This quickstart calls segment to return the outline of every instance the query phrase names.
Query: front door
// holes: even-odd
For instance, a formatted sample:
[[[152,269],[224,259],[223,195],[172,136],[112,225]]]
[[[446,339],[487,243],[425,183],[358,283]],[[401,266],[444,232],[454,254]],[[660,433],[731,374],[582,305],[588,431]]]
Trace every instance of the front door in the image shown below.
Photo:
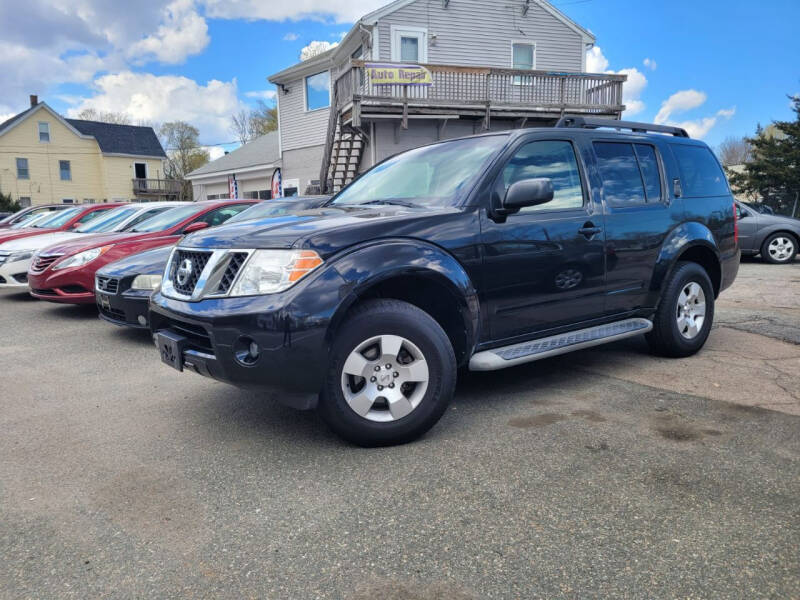
[[[758,216],[756,212],[748,209],[736,202],[736,207],[738,220],[739,240],[740,249],[744,252],[749,253],[754,252],[759,250],[755,246],[755,236],[758,231]]]
[[[484,212],[482,218],[482,242],[484,258],[484,292],[482,300],[487,307],[492,341],[506,340],[588,320],[602,316],[604,309],[604,284],[605,272],[603,220],[602,210],[592,200],[585,183],[585,172],[571,140],[554,140],[523,141],[503,168],[495,185],[495,192],[502,196],[511,184],[522,179],[544,177],[551,179],[555,191],[553,201],[539,206],[523,208],[504,222],[495,222]]]

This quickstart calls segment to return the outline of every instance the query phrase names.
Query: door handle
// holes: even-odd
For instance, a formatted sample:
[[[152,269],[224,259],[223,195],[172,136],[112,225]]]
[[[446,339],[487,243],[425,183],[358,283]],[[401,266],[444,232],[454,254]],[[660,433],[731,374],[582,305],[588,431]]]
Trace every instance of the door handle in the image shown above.
[[[582,228],[578,230],[579,233],[585,236],[589,239],[598,233],[602,232],[602,228],[594,226],[594,224],[590,222],[586,222]]]

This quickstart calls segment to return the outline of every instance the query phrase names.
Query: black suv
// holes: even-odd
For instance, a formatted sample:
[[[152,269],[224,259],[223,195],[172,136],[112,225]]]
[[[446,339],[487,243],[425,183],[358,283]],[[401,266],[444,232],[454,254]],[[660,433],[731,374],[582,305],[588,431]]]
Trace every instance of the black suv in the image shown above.
[[[574,117],[562,119],[555,127],[500,132],[441,142],[395,155],[362,175],[319,210],[301,215],[232,224],[186,237],[175,249],[150,304],[151,328],[163,362],[240,386],[274,391],[274,398],[302,409],[317,408],[327,423],[342,437],[362,445],[400,444],[421,435],[439,421],[453,395],[459,365],[474,370],[495,370],[644,333],[655,353],[676,357],[690,356],[704,345],[712,325],[715,297],[735,280],[740,256],[734,202],[720,164],[707,146],[674,127]]]

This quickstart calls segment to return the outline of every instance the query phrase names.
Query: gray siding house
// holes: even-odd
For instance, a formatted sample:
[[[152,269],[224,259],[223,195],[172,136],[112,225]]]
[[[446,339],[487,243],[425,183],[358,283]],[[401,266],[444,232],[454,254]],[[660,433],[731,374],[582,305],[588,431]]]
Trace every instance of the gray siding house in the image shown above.
[[[618,118],[623,111],[622,96],[623,75],[585,73],[586,50],[594,44],[595,37],[544,0],[513,0],[502,2],[483,0],[397,0],[360,19],[337,47],[268,77],[278,88],[279,137],[284,186],[308,193],[338,191],[359,173],[397,152],[440,140],[492,130],[552,124],[563,114],[588,114]],[[375,63],[386,69],[403,65],[423,65],[431,75],[429,85],[420,86],[373,81]]]

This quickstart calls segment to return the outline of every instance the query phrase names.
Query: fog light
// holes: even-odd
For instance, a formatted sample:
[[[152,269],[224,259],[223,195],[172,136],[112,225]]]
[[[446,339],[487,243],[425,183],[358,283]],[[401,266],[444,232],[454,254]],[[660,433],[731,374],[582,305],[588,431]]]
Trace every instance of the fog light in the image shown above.
[[[260,349],[258,345],[255,341],[248,337],[242,336],[234,343],[234,356],[237,362],[244,366],[251,366],[255,364],[259,357],[260,353]]]
[[[140,314],[137,318],[138,323],[142,326],[147,326],[147,320],[145,316],[141,315]]]

